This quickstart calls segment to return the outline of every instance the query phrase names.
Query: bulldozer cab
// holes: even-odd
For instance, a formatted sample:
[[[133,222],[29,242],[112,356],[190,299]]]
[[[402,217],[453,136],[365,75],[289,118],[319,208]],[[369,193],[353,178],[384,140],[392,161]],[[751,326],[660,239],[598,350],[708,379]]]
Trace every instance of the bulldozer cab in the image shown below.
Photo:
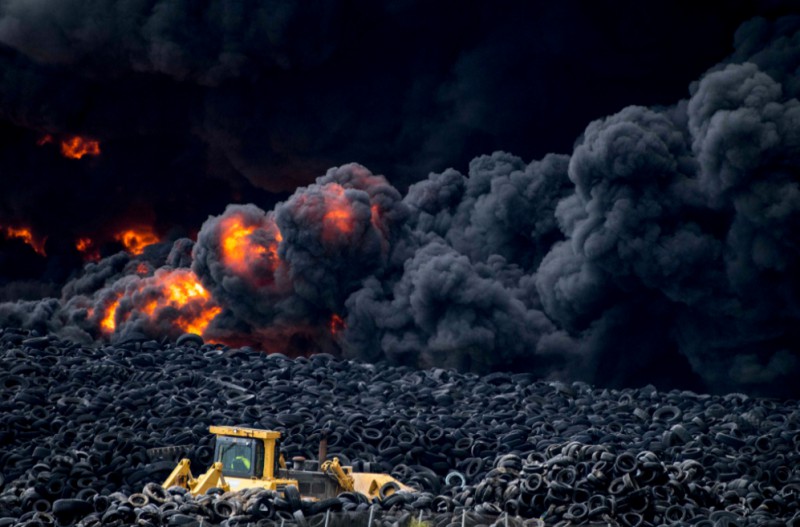
[[[211,426],[210,431],[216,435],[216,441],[214,459],[222,464],[222,471],[223,477],[269,479],[274,478],[278,467],[280,433],[236,427],[221,427]]]
[[[263,473],[264,457],[264,447],[263,442],[252,438],[244,438],[224,436],[218,436],[216,441],[215,454],[215,459],[221,462],[224,476],[244,478],[261,477]]]

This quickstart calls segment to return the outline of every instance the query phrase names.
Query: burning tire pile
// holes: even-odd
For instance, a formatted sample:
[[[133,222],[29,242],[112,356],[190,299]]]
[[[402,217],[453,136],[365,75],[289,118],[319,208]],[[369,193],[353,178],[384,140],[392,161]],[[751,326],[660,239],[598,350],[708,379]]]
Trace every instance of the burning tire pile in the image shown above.
[[[142,339],[93,348],[18,330],[0,330],[0,527],[11,525],[311,525],[338,524],[407,525],[420,518],[429,525],[680,525],[710,526],[800,525],[800,410],[795,402],[751,398],[739,393],[719,397],[652,389],[602,390],[580,383],[540,382],[524,374],[473,375],[438,369],[424,370],[340,361],[326,354],[292,360],[283,356],[202,343],[199,337],[187,335],[175,342]],[[323,429],[328,431],[328,453],[359,470],[388,473],[421,491],[415,494],[396,493],[371,504],[364,496],[348,493],[316,503],[266,491],[230,495],[214,492],[194,498],[178,488],[164,489],[159,485],[176,464],[165,452],[190,457],[196,475],[214,457],[210,424],[249,426],[282,431],[284,455],[314,458]]]

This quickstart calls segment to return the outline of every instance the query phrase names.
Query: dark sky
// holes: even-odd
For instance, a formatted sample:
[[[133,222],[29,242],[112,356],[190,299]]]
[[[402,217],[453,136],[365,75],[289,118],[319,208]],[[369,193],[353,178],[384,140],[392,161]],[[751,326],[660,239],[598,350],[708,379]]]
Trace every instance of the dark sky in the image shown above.
[[[800,314],[796,233],[798,147],[794,131],[798,56],[797,7],[788,1],[733,0],[728,2],[624,1],[509,2],[166,0],[111,2],[7,0],[0,5],[0,301],[61,297],[60,304],[0,304],[0,322],[60,329],[71,323],[94,338],[85,307],[103,311],[130,283],[126,257],[112,258],[81,274],[89,252],[76,249],[78,239],[90,239],[95,256],[111,256],[123,248],[122,233],[130,228],[166,241],[199,237],[192,258],[188,240],[152,248],[143,256],[152,266],[191,267],[225,309],[216,324],[219,335],[245,334],[260,343],[291,339],[297,349],[319,341],[319,330],[334,313],[348,319],[339,343],[345,354],[419,365],[448,364],[475,370],[514,368],[620,386],[643,380],[698,389],[766,389],[783,375],[800,370],[800,360],[792,347]],[[280,241],[272,260],[259,260],[257,288],[223,262],[219,234],[235,219],[250,221],[265,254]],[[325,224],[334,203],[364,220],[364,236],[340,246]],[[62,154],[62,145],[76,136],[97,143],[100,152],[73,159]],[[38,252],[11,230],[26,227],[43,245]],[[249,203],[261,208],[228,209],[226,205]],[[447,278],[462,285],[446,291]],[[626,349],[650,350],[632,357]]]

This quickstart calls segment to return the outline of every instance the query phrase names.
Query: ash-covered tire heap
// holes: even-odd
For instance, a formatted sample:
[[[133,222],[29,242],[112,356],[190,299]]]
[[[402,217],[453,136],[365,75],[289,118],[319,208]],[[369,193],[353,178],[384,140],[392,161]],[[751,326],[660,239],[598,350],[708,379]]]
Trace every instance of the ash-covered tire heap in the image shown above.
[[[22,330],[0,330],[0,525],[248,525],[362,525],[409,525],[421,517],[427,525],[692,525],[701,527],[747,525],[800,525],[800,410],[796,402],[753,398],[740,394],[713,396],[653,389],[602,390],[581,383],[537,382],[525,374],[472,375],[439,369],[419,371],[410,368],[348,362],[321,355],[293,360],[277,355],[202,343],[199,337],[187,335],[175,342],[134,339],[111,346],[88,347]],[[322,431],[327,431],[329,454],[361,471],[387,472],[421,491],[415,494],[396,493],[371,503],[363,496],[350,493],[316,503],[269,491],[191,496],[178,488],[164,489],[159,486],[181,456],[190,457],[196,475],[207,467],[213,456],[210,424],[248,426],[282,431],[286,459],[299,455],[314,460]]]

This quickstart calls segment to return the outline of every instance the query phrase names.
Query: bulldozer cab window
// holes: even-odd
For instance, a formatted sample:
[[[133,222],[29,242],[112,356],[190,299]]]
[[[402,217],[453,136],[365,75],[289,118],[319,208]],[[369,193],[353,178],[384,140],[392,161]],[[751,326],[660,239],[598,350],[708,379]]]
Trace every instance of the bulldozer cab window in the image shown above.
[[[264,455],[262,442],[249,438],[230,437],[218,436],[215,451],[215,459],[223,464],[223,476],[240,477],[260,477],[263,472]]]

